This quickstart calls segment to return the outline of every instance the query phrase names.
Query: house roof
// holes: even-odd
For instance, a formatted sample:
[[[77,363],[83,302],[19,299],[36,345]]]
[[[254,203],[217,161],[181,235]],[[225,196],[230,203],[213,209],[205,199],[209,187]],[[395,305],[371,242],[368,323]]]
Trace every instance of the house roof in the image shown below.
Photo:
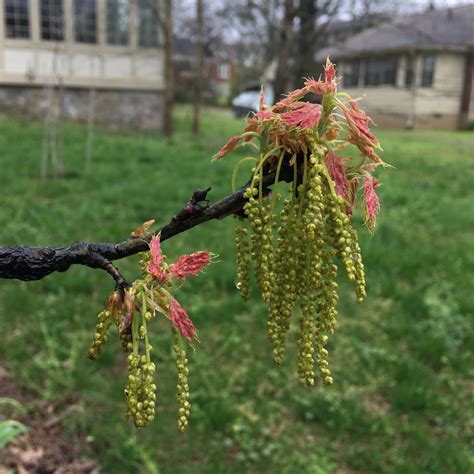
[[[378,26],[367,29],[358,34],[350,37],[340,45],[327,48],[319,51],[317,55],[318,61],[324,60],[328,55],[334,58],[348,57],[366,53],[383,52],[394,50],[419,49],[447,49],[463,51],[474,49],[474,4],[470,4],[442,10],[434,10],[414,15],[399,17],[390,22],[384,22]]]

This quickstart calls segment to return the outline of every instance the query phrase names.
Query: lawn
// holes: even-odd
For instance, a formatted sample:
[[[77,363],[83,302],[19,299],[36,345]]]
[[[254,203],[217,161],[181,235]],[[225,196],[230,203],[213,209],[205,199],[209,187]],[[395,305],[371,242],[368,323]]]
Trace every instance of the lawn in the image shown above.
[[[474,134],[466,132],[379,131],[384,160],[396,168],[384,170],[380,192],[383,211],[374,238],[361,230],[361,245],[366,267],[368,298],[358,305],[348,284],[341,278],[339,327],[329,346],[335,381],[333,387],[306,388],[297,381],[292,340],[286,366],[274,366],[266,336],[265,309],[255,296],[249,304],[242,303],[234,287],[233,219],[207,223],[162,244],[170,258],[197,250],[212,250],[220,260],[202,275],[180,289],[179,296],[199,330],[201,343],[190,357],[190,381],[193,410],[188,431],[181,435],[176,428],[175,372],[168,331],[160,322],[151,325],[157,362],[158,414],[152,426],[139,432],[122,420],[126,368],[114,336],[100,360],[92,362],[85,357],[99,310],[114,284],[106,274],[79,266],[37,282],[0,281],[0,362],[14,377],[15,383],[35,394],[30,410],[39,404],[53,404],[65,435],[108,473],[318,473],[474,473],[473,355],[474,275]],[[186,202],[194,188],[212,186],[211,199],[217,199],[230,192],[232,171],[237,155],[213,164],[209,159],[228,136],[240,130],[243,124],[223,111],[205,111],[202,133],[197,139],[190,134],[190,110],[179,109],[176,120],[177,132],[170,143],[156,136],[96,131],[92,174],[83,174],[85,127],[66,124],[64,145],[67,180],[38,180],[42,134],[41,123],[26,124],[0,118],[1,245],[65,245],[77,241],[119,241],[138,225],[151,217],[164,224]],[[129,280],[138,275],[138,257],[117,263]]]

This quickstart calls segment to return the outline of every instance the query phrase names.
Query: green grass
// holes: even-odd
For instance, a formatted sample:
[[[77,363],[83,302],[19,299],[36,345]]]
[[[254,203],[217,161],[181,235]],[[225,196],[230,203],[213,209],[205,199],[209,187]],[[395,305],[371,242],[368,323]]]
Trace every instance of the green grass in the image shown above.
[[[64,426],[71,439],[85,440],[82,451],[98,460],[104,472],[137,473],[333,473],[350,472],[383,473],[473,473],[474,419],[472,410],[474,283],[474,137],[472,133],[379,131],[385,160],[397,168],[383,173],[380,191],[383,210],[374,238],[360,231],[368,285],[368,299],[358,306],[349,285],[341,280],[340,325],[329,346],[336,383],[330,388],[305,389],[296,379],[293,349],[284,368],[274,367],[265,334],[265,308],[255,297],[249,305],[241,302],[234,286],[233,219],[208,223],[164,243],[164,251],[172,258],[196,250],[210,250],[220,255],[220,262],[182,288],[179,296],[197,326],[202,342],[191,358],[192,414],[188,431],[181,435],[176,428],[175,375],[168,333],[161,323],[151,325],[156,351],[159,407],[154,425],[140,432],[121,420],[125,369],[115,336],[98,362],[90,362],[85,355],[98,312],[113,284],[107,274],[78,266],[34,283],[0,281],[0,332],[2,336],[0,362],[9,366],[19,385],[35,389],[42,400],[54,400],[62,411],[71,405]],[[240,130],[243,124],[221,111],[206,111],[200,138],[190,135],[190,110],[180,108],[176,121],[177,132],[170,144],[159,137],[97,131],[94,146],[93,174],[86,176],[82,173],[86,131],[81,125],[65,125],[65,164],[71,178],[61,181],[39,181],[42,126],[0,119],[0,149],[2,205],[0,209],[0,243],[4,245],[61,245],[79,241],[119,241],[144,220],[155,218],[163,224],[185,203],[194,188],[212,186],[211,198],[216,199],[230,192],[230,173],[238,157],[211,164],[209,159],[228,136]],[[137,275],[137,257],[117,263],[130,280]]]

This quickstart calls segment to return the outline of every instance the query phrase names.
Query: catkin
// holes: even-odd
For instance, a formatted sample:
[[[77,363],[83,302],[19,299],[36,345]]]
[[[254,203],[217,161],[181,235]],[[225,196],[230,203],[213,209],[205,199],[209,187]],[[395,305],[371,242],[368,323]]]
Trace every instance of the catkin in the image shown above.
[[[255,176],[243,195],[247,201],[244,206],[250,229],[250,244],[246,240],[249,236],[240,223],[236,230],[237,262],[237,282],[243,298],[248,298],[248,271],[250,259],[254,262],[256,278],[263,300],[268,304],[268,318],[267,323],[268,337],[273,347],[273,358],[276,364],[283,364],[287,335],[291,327],[291,320],[296,308],[300,307],[297,368],[299,377],[310,386],[315,384],[314,364],[317,365],[323,383],[330,385],[333,381],[328,360],[327,343],[337,324],[337,259],[341,262],[350,281],[355,283],[357,300],[361,301],[365,296],[365,275],[357,235],[346,212],[344,200],[337,195],[323,159],[325,153],[314,141],[310,141],[315,151],[303,155],[303,159],[293,162],[295,177],[278,216],[273,200],[262,198],[259,186],[260,176]]]

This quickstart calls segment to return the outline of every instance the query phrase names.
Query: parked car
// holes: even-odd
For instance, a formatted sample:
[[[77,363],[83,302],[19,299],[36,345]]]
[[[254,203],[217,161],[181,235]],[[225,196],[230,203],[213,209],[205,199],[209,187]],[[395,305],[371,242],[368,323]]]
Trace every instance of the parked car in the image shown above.
[[[257,83],[251,83],[246,86],[243,91],[234,98],[231,103],[233,112],[236,117],[239,118],[247,116],[251,112],[257,112],[259,109],[259,102],[261,85]],[[274,101],[274,93],[271,85],[264,86],[264,95],[265,99],[269,105],[273,105]]]

